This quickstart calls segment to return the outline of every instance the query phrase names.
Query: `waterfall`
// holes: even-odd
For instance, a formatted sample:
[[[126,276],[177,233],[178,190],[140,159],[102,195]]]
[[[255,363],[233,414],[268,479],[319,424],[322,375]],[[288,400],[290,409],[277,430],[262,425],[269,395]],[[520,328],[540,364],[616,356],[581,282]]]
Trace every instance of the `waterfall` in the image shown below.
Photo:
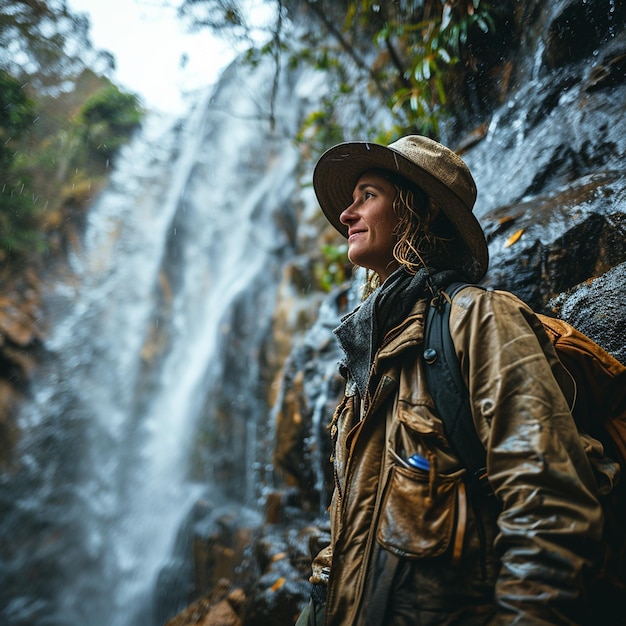
[[[89,209],[84,239],[71,256],[67,276],[48,286],[45,300],[50,330],[41,364],[19,417],[22,437],[14,470],[0,475],[0,529],[5,545],[0,553],[0,623],[15,626],[122,626],[158,624],[149,603],[158,575],[171,553],[175,536],[193,504],[202,494],[215,499],[231,497],[254,509],[258,489],[254,482],[258,433],[267,412],[260,364],[283,262],[292,252],[297,151],[287,140],[300,113],[295,99],[279,119],[279,132],[271,130],[259,107],[270,84],[271,68],[246,70],[235,64],[228,69],[216,89],[198,98],[184,121],[151,114],[140,134],[119,156],[108,187]]]

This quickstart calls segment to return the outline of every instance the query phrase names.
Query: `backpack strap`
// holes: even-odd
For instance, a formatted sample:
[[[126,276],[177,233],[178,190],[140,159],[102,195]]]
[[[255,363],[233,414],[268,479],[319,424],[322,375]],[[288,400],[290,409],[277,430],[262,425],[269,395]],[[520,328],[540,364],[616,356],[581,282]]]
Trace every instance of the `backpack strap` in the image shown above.
[[[450,334],[449,320],[452,298],[470,283],[454,282],[442,290],[442,297],[434,299],[428,308],[425,325],[424,342],[425,375],[428,388],[433,399],[436,411],[442,420],[445,432],[452,447],[466,467],[473,480],[481,485],[481,489],[488,493],[492,493],[487,480],[486,461],[486,451],[476,432],[471,411],[468,392]]]

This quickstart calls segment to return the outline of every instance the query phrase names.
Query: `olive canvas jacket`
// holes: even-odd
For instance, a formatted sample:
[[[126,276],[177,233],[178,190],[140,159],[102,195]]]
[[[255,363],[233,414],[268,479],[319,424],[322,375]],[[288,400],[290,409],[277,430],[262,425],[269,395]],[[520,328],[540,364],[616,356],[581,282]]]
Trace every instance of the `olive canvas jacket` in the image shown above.
[[[330,626],[370,625],[381,626],[448,624],[585,624],[584,581],[599,555],[603,519],[596,495],[595,480],[564,394],[571,384],[532,310],[510,293],[466,287],[454,298],[450,320],[451,335],[469,391],[475,428],[487,451],[488,477],[495,497],[475,488],[448,443],[425,383],[423,355],[425,301],[418,301],[405,321],[387,334],[376,355],[370,377],[369,392],[362,402],[348,379],[345,396],[333,417],[330,430],[334,445],[335,488],[331,505],[332,544],[314,560],[312,582],[321,582],[329,566],[325,625]],[[405,460],[415,452],[428,460],[428,469],[413,468]]]

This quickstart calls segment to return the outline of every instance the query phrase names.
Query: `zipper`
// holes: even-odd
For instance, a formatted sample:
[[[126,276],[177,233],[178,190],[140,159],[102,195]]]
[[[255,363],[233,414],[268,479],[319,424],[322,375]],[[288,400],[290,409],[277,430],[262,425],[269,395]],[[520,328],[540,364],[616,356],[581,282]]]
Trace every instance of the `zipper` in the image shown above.
[[[357,580],[355,597],[357,601],[351,614],[352,619],[359,614],[363,598],[363,587],[366,574],[369,569],[370,562],[372,555],[372,546],[375,541],[375,534],[374,529],[380,514],[382,492],[384,488],[382,477],[386,466],[384,450],[381,456],[379,473],[375,501],[377,505],[372,514],[371,522],[364,550],[365,557],[362,561]],[[359,432],[354,433],[348,456],[348,463],[346,467],[345,492],[344,497],[347,502],[351,482],[349,478],[350,470],[354,463],[354,455],[357,444],[361,436],[360,432],[366,425],[368,410],[364,410],[363,418],[354,428],[359,428]],[[376,408],[383,395],[395,386],[395,379],[385,375],[378,384],[374,395],[368,408]],[[342,505],[340,519],[342,527],[344,510]]]
[[[362,561],[360,570],[358,574],[355,609],[352,614],[353,619],[358,616],[361,612],[363,601],[363,592],[366,573],[372,571],[371,562],[373,555],[372,547],[375,542],[375,529],[379,518],[382,505],[382,495],[386,485],[382,478],[386,467],[384,449],[381,457],[375,501],[376,506],[372,514],[370,526],[364,551],[365,557]]]

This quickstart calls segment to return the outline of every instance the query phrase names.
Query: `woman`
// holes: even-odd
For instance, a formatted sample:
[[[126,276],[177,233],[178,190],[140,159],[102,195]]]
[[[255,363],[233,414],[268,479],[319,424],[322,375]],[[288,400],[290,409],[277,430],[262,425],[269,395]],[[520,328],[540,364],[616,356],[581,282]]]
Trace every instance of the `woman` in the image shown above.
[[[467,286],[453,300],[450,318],[451,335],[469,391],[474,427],[486,450],[490,494],[475,487],[449,441],[425,383],[423,348],[424,316],[428,305],[452,280],[479,281],[487,270],[488,252],[484,234],[472,211],[477,187],[465,163],[448,148],[423,136],[407,136],[388,146],[362,142],[340,144],[327,151],[316,165],[313,181],[319,204],[330,223],[348,239],[348,256],[352,263],[367,268],[366,299],[334,330],[345,355],[341,368],[346,380],[345,395],[331,422],[335,487],[331,507],[332,544],[313,561],[313,605],[301,615],[299,623],[335,625],[526,624],[572,624],[586,621],[584,580],[598,557],[603,522],[594,479],[565,397],[566,377],[537,317],[512,294]]]

